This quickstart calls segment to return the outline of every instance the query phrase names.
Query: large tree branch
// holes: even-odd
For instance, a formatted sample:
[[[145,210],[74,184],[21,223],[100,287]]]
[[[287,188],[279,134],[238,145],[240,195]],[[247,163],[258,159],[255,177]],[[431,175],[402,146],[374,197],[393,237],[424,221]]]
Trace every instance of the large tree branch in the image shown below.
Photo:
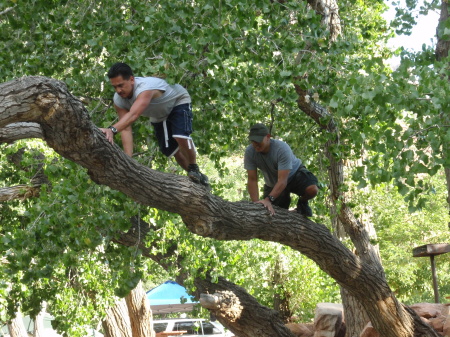
[[[242,288],[228,281],[223,278],[219,278],[217,282],[212,282],[209,276],[205,279],[196,278],[195,283],[197,290],[197,294],[200,298],[200,302],[202,306],[209,309],[219,321],[232,331],[238,336],[242,337],[265,336],[270,337],[274,336],[283,337],[289,337],[293,336],[292,332],[286,327],[279,312],[261,305],[250,295]]]
[[[282,318],[277,312],[259,304],[256,300],[242,288],[222,278],[217,282],[212,282],[210,278],[203,279],[198,277],[195,282],[197,289],[197,296],[200,300],[201,305],[212,312],[224,326],[243,337],[249,337],[257,335],[261,337],[284,336],[289,337],[293,336],[284,324]],[[150,224],[136,216],[130,219],[131,226],[127,232],[121,232],[111,241],[129,247],[138,247],[144,256],[151,259],[167,270],[171,267],[165,260],[169,257],[173,257],[178,247],[177,242],[166,242],[167,249],[164,254],[152,254],[152,248],[145,243],[145,238],[150,230]],[[0,129],[0,135],[3,130],[4,138],[0,142],[9,142],[30,137],[43,138],[39,125],[35,123],[15,123],[12,127]],[[14,199],[22,199],[37,196],[40,185],[32,186],[21,185],[14,188],[0,189],[0,201],[8,201]],[[183,285],[186,275],[182,272],[176,279],[179,284]],[[181,268],[181,255],[177,263]],[[260,322],[252,327],[253,322]],[[3,189],[9,193],[3,193]],[[39,132],[34,133],[35,129]]]
[[[11,143],[18,140],[24,139],[39,138],[43,137],[42,131],[38,123],[12,123],[0,129],[0,143]]]
[[[401,327],[412,326],[411,316],[402,311],[390,312],[389,318],[379,313],[392,309],[392,302],[397,303],[390,290],[381,271],[377,269],[371,264],[365,263],[335,238],[325,226],[316,223],[298,214],[279,209],[276,216],[270,217],[265,209],[256,204],[248,202],[228,202],[211,194],[202,186],[192,183],[187,177],[164,173],[149,169],[126,155],[115,145],[110,144],[99,129],[89,120],[88,115],[82,103],[68,92],[64,84],[58,81],[42,77],[26,77],[0,85],[0,127],[19,122],[37,122],[43,130],[44,140],[59,154],[86,168],[94,181],[120,191],[142,204],[180,214],[187,227],[195,234],[220,240],[247,240],[257,238],[263,240],[277,242],[289,246],[314,260],[318,265],[361,302],[365,305],[375,328],[385,337],[397,336],[396,331]]]

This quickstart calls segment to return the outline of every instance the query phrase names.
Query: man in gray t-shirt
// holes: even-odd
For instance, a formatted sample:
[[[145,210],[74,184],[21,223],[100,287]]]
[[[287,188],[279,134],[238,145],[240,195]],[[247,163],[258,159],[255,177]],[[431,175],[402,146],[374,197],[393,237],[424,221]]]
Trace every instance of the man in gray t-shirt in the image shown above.
[[[318,181],[316,177],[304,167],[300,159],[295,156],[288,144],[279,140],[272,139],[266,126],[259,123],[252,126],[248,137],[251,143],[246,149],[244,157],[244,166],[248,174],[247,186],[250,197],[253,202],[260,203],[269,210],[272,215],[275,214],[272,204],[287,209],[288,209],[291,202],[290,193],[298,194],[299,198],[297,205],[297,212],[306,216],[312,216],[312,211],[307,202],[318,194]],[[258,169],[262,171],[265,180],[263,199],[259,200],[258,178],[257,171]]]
[[[196,162],[196,151],[191,137],[193,116],[191,109],[191,97],[185,88],[178,84],[170,85],[164,80],[156,77],[134,77],[132,70],[126,63],[116,63],[109,69],[108,74],[110,81],[116,92],[113,99],[115,108],[120,120],[107,128],[100,129],[111,143],[115,142],[113,138],[119,132],[121,135],[124,152],[131,157],[133,153],[133,137],[131,125],[142,115],[149,118],[154,128],[161,152],[168,157],[174,156],[178,164],[188,172],[188,176],[195,182],[200,183],[209,188],[209,184],[207,176],[201,173]]]

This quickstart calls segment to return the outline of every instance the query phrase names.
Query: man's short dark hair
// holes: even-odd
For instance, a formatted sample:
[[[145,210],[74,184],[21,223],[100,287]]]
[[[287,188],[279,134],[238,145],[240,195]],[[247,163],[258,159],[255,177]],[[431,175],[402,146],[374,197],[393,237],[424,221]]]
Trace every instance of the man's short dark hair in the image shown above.
[[[107,75],[109,79],[114,78],[120,76],[125,80],[127,80],[132,76],[134,76],[131,67],[125,63],[120,62],[116,62],[118,63],[113,64],[109,70],[107,74]]]

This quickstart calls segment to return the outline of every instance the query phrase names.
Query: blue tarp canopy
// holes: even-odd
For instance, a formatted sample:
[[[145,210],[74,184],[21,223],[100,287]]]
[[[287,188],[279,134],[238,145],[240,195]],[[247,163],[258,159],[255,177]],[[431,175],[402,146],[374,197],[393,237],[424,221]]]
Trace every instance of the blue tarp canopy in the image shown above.
[[[193,301],[191,296],[187,294],[186,289],[177,283],[173,281],[166,281],[166,282],[150,290],[146,293],[149,301],[151,309],[153,314],[157,314],[177,312],[187,312],[192,311],[193,307],[197,302]]]

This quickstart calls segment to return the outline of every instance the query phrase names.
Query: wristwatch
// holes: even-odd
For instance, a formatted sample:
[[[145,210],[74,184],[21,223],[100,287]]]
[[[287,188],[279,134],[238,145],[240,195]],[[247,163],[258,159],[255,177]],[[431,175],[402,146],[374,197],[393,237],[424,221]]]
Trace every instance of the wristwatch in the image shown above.
[[[115,127],[111,125],[112,126],[107,127],[110,129],[111,129],[112,132],[115,136],[118,132],[118,131]]]
[[[276,198],[270,195],[268,197],[271,203],[273,203],[274,202]]]

